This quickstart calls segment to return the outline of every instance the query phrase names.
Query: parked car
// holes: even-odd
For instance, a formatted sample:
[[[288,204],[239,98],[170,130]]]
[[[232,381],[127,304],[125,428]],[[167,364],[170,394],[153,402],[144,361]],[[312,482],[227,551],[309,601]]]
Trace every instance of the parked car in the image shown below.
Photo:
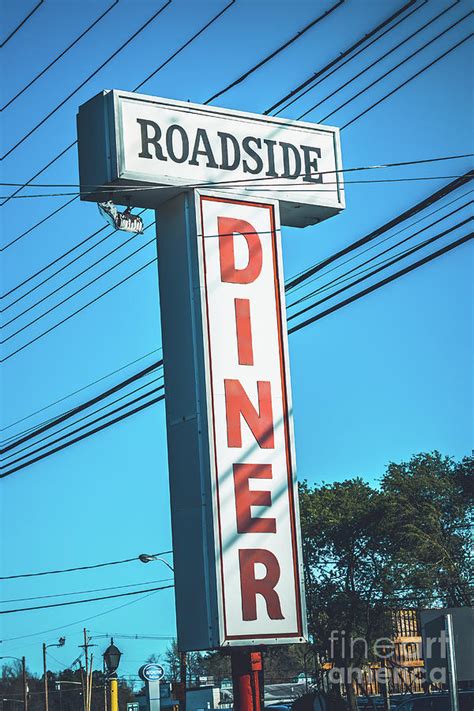
[[[396,711],[450,711],[450,700],[448,692],[441,692],[427,695],[414,696],[404,701],[396,707]],[[474,711],[474,690],[459,691],[459,707],[460,711]]]

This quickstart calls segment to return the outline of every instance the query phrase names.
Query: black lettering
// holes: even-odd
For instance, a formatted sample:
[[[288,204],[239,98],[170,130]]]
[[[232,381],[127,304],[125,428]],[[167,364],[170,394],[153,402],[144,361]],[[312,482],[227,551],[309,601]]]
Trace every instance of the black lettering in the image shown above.
[[[297,178],[301,172],[301,160],[299,152],[295,146],[289,143],[284,142],[280,142],[283,152],[283,164],[284,170],[282,176],[286,178],[293,179]],[[290,152],[292,153],[294,162],[294,169],[291,173],[290,167]]]
[[[222,163],[219,168],[226,170],[235,170],[238,166],[240,162],[240,149],[239,144],[235,137],[229,133],[217,132],[217,134],[220,138],[221,142],[221,147]],[[231,164],[229,161],[229,151],[228,144],[230,140],[233,150],[233,160]]]
[[[199,165],[197,158],[198,155],[203,155],[207,157],[206,167],[217,168],[219,167],[214,158],[208,136],[205,129],[198,128],[196,132],[196,136],[191,160],[189,162],[190,165]],[[201,143],[204,148],[199,148]]]
[[[155,153],[155,157],[160,160],[166,161],[167,159],[164,155],[161,146],[158,144],[162,133],[160,127],[155,122],[150,120],[137,118],[137,123],[139,123],[141,131],[141,145],[142,149],[138,156],[151,159],[153,157],[147,148],[151,145],[153,145]],[[148,128],[152,128],[154,132],[154,136],[149,136],[148,132]]]
[[[173,161],[177,163],[183,163],[188,159],[189,153],[189,140],[186,131],[181,126],[174,124],[169,127],[166,134],[166,146],[168,154]],[[181,142],[181,155],[177,157],[173,143],[173,134],[179,134]]]
[[[268,139],[264,139],[264,143],[267,145],[268,171],[264,174],[267,176],[274,177],[278,177],[278,173],[276,173],[275,169],[275,165],[274,148],[277,142],[274,140]]]
[[[253,168],[250,167],[248,162],[245,158],[243,161],[243,173],[257,174],[261,172],[263,167],[263,160],[254,149],[249,146],[250,142],[253,142],[259,150],[261,147],[261,139],[250,136],[243,138],[243,149],[247,154],[251,158],[255,161],[255,167]]]
[[[303,182],[322,183],[322,175],[317,173],[318,167],[317,159],[321,157],[321,149],[309,146],[300,145],[303,152],[304,160],[304,175]],[[311,157],[311,152],[315,153],[316,157]]]

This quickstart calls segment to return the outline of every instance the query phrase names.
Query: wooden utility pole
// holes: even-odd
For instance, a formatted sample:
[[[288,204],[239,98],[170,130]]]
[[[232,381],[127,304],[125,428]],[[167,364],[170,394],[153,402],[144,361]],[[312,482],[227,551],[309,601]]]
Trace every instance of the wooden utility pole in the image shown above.
[[[45,711],[49,711],[48,683],[47,674],[47,668],[46,647],[46,643],[43,643],[43,665],[44,687],[44,705]]]
[[[22,677],[23,691],[23,695],[24,711],[28,711],[28,692],[26,672],[26,660],[24,655],[21,659],[22,667]]]

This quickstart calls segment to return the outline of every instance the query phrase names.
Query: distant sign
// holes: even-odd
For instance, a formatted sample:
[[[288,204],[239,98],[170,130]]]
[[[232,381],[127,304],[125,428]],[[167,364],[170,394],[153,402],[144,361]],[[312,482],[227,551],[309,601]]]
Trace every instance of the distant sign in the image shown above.
[[[157,681],[161,680],[164,676],[164,670],[162,666],[158,664],[154,663],[149,663],[144,665],[139,669],[138,673],[141,679],[145,681]]]
[[[115,90],[102,92],[80,107],[78,117],[79,158],[81,189],[81,199],[100,202],[110,199],[119,204],[154,208],[190,187],[214,187],[229,193],[279,200],[282,224],[296,226],[314,224],[341,211],[345,206],[339,136],[339,129],[329,126],[272,117]]]

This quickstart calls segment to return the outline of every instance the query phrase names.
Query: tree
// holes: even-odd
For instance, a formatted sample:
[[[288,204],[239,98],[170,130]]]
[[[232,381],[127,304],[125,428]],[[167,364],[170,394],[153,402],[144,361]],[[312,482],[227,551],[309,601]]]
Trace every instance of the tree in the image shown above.
[[[305,579],[310,632],[314,642],[315,651],[342,669],[350,708],[357,709],[349,674],[351,667],[359,668],[382,654],[382,649],[373,647],[377,639],[390,637],[392,624],[390,612],[394,608],[427,606],[434,603],[446,605],[468,605],[470,600],[468,580],[472,574],[469,559],[469,511],[472,504],[473,458],[465,458],[459,463],[435,453],[415,455],[409,462],[389,465],[377,489],[358,478],[332,484],[311,487],[305,482],[300,488],[300,501]],[[360,642],[349,644],[354,637],[362,638]]]
[[[322,657],[332,660],[337,668],[341,670],[346,689],[349,707],[355,711],[357,707],[352,685],[351,667],[359,668],[371,659],[372,644],[376,639],[387,636],[389,628],[386,612],[386,599],[393,596],[395,582],[392,574],[390,550],[385,522],[385,504],[383,495],[358,478],[338,483],[311,488],[306,484],[300,487],[300,499],[306,592],[310,631],[317,651]],[[357,638],[367,641],[351,644],[351,640]]]
[[[473,579],[473,570],[469,554],[471,543],[469,515],[472,511],[474,471],[474,457],[466,457],[459,463],[434,451],[429,454],[418,454],[409,461],[398,464],[390,463],[381,483],[383,492],[387,496],[395,562],[403,572],[404,595],[412,595],[421,604],[440,604],[448,607],[471,605],[471,594],[469,581]]]

